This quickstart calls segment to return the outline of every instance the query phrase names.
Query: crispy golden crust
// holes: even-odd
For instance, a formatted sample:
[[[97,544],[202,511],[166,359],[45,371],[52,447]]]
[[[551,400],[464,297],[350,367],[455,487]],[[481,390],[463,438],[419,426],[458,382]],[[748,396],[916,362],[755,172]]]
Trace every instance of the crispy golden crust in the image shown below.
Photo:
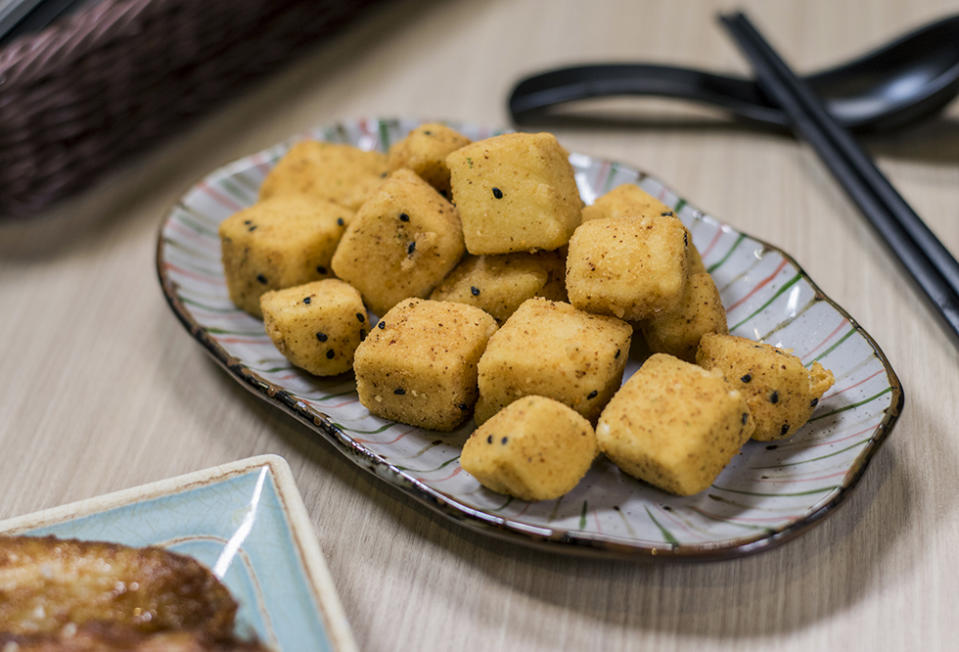
[[[13,635],[27,635],[59,632],[64,626],[98,622],[113,622],[144,633],[182,629],[194,629],[216,636],[228,636],[232,629],[237,606],[225,587],[205,568],[193,559],[152,547],[136,549],[110,543],[59,540],[54,538],[0,537],[0,631]]]
[[[105,623],[90,623],[82,626],[66,625],[59,632],[28,635],[13,635],[0,633],[0,650],[14,652],[234,652],[264,652],[268,649],[254,641],[241,641],[231,636],[222,637],[199,631],[154,632],[147,633],[128,626]]]

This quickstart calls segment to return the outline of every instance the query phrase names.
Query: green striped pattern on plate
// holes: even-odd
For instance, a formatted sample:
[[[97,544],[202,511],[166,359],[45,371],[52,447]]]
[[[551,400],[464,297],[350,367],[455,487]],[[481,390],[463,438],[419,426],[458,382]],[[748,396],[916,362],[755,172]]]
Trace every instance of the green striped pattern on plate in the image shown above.
[[[836,384],[821,401],[811,421],[788,440],[772,444],[750,442],[707,491],[692,497],[672,497],[627,477],[605,460],[598,461],[581,484],[561,500],[537,503],[511,500],[485,490],[459,466],[459,451],[472,426],[444,435],[374,418],[358,402],[352,378],[317,379],[286,364],[255,319],[234,308],[228,298],[219,257],[218,222],[255,201],[258,186],[278,158],[298,139],[313,138],[383,149],[405,135],[419,121],[362,119],[308,132],[219,169],[192,188],[168,214],[161,229],[157,265],[168,299],[180,318],[238,378],[253,384],[264,399],[283,406],[316,428],[358,464],[417,499],[468,525],[528,542],[567,545],[568,550],[613,550],[616,554],[707,557],[741,554],[766,547],[813,523],[857,481],[875,449],[894,423],[902,400],[902,388],[878,347],[841,309],[826,298],[787,255],[707,215],[654,178],[628,166],[574,153],[570,158],[582,196],[587,203],[617,185],[634,182],[675,209],[688,228],[721,292],[733,333],[790,349],[807,364],[819,361],[836,375]],[[456,123],[450,125],[476,140],[500,132]],[[626,378],[638,368],[638,360],[628,361]]]

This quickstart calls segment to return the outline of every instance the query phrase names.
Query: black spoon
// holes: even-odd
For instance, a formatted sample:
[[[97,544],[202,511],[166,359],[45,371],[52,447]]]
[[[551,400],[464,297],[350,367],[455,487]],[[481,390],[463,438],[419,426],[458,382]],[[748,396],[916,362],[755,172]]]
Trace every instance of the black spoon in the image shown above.
[[[828,111],[846,128],[857,132],[892,130],[921,119],[942,109],[959,93],[959,14],[926,25],[858,58],[836,67],[810,75],[804,79],[823,101]],[[722,75],[680,67],[638,64],[596,64],[557,69],[527,77],[516,85],[509,98],[509,108],[515,124],[528,124],[557,116],[550,110],[559,105],[583,99],[629,95],[658,95],[692,100],[716,105],[743,119],[780,128],[788,127],[788,119],[776,105],[768,100],[755,82],[747,78]]]

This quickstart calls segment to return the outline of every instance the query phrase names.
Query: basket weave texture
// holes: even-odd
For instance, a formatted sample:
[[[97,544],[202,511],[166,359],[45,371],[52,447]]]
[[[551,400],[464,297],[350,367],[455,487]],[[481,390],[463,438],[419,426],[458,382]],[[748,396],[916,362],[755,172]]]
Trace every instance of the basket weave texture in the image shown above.
[[[94,179],[117,161],[176,129],[184,120],[200,114],[253,79],[273,70],[302,46],[334,32],[374,0],[104,0],[36,35],[19,39],[0,51],[0,216],[25,216],[38,212],[55,201],[90,185]]]

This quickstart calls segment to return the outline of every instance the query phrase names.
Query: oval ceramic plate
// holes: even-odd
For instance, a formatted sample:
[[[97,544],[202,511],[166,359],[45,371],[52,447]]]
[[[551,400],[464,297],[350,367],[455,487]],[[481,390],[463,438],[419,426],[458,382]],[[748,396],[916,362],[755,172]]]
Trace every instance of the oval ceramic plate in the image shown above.
[[[673,497],[627,476],[601,458],[573,491],[558,500],[529,503],[487,491],[459,466],[459,452],[473,424],[447,435],[373,417],[358,401],[352,376],[321,379],[291,367],[266,336],[261,322],[234,307],[227,296],[216,229],[220,221],[256,200],[258,188],[273,164],[298,140],[312,138],[383,150],[419,123],[405,120],[359,120],[312,131],[219,169],[191,188],[162,222],[157,253],[158,274],[168,302],[186,328],[239,382],[323,435],[355,463],[424,504],[470,528],[557,551],[598,553],[637,558],[724,558],[760,551],[796,536],[835,508],[858,482],[871,458],[894,424],[904,401],[901,385],[878,346],[848,314],[826,297],[787,254],[707,215],[653,177],[624,165],[579,154],[570,155],[581,194],[586,203],[621,183],[635,183],[674,208],[688,228],[720,290],[732,333],[793,350],[808,366],[817,360],[834,372],[836,382],[821,401],[810,421],[792,437],[777,443],[749,442],[709,489],[693,497]],[[467,125],[451,124],[474,141],[497,133]],[[627,364],[626,378],[638,368],[640,359]]]

